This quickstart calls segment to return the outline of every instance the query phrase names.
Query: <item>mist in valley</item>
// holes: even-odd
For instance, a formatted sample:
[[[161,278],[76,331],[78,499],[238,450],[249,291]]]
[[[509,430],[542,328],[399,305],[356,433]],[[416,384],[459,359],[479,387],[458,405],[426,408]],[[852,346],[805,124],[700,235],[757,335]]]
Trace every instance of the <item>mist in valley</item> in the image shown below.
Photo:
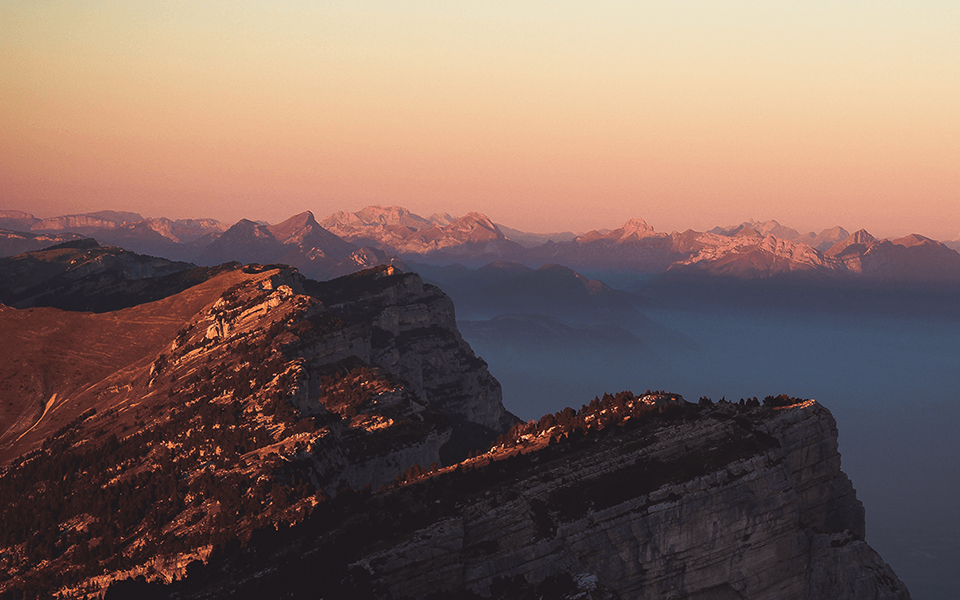
[[[849,475],[866,510],[868,540],[907,584],[915,600],[951,599],[960,587],[960,448],[956,433],[960,424],[960,323],[949,297],[931,304],[930,295],[895,292],[854,291],[821,290],[809,298],[773,293],[752,295],[753,301],[736,300],[709,287],[678,287],[649,278],[624,285],[632,291],[611,290],[579,298],[576,310],[561,311],[562,297],[576,288],[553,283],[542,313],[534,313],[534,288],[525,288],[524,300],[481,293],[479,284],[444,285],[456,302],[461,333],[502,384],[505,407],[527,421],[570,405],[577,408],[604,392],[660,390],[675,392],[694,402],[702,396],[732,400],[781,394],[816,399],[830,409],[837,421],[844,471]]]

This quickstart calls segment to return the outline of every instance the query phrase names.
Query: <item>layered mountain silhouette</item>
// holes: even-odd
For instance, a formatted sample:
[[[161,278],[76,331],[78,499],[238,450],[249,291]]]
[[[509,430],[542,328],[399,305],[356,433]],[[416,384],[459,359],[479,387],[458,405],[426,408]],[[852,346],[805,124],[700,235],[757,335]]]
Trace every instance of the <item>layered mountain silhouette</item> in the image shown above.
[[[222,233],[228,227],[213,219],[188,219],[172,220],[165,218],[145,218],[137,213],[117,211],[100,211],[86,214],[70,215],[41,219],[20,211],[0,211],[0,228],[21,232],[70,233],[96,238],[100,243],[119,246],[131,251],[178,260],[192,260],[200,250]],[[3,253],[11,256],[15,253]]]
[[[825,252],[825,256],[839,261],[850,271],[872,278],[891,281],[933,282],[937,281],[960,282],[960,254],[944,244],[917,234],[913,234],[893,240],[878,240],[863,229],[838,243]]]
[[[498,223],[497,226],[504,234],[507,238],[521,245],[526,248],[534,248],[550,241],[557,242],[574,240],[578,235],[569,231],[544,234],[526,232]]]
[[[460,266],[434,267],[416,263],[410,265],[428,280],[442,287],[454,300],[458,308],[458,319],[471,321],[484,320],[504,315],[543,315],[573,326],[609,325],[641,332],[651,332],[656,328],[637,308],[637,299],[634,295],[613,289],[601,281],[588,278],[570,268],[560,265],[547,265],[534,269],[515,262],[494,262],[476,269],[470,269]]]
[[[369,248],[362,249],[342,239],[324,228],[316,221],[312,213],[308,211],[294,216],[276,225],[265,225],[246,220],[242,220],[227,230],[201,252],[197,258],[198,264],[213,265],[231,261],[267,264],[277,263],[295,266],[308,276],[318,278],[329,278],[379,264],[390,263],[393,258]]]
[[[165,298],[208,279],[224,269],[235,268],[236,263],[222,267],[201,268],[191,264],[136,254],[114,246],[102,247],[91,237],[59,244],[46,249],[0,259],[0,303],[17,308],[40,307],[54,307],[67,310],[97,312],[111,311]]]
[[[12,256],[49,247],[55,245],[70,241],[80,240],[86,237],[80,234],[68,233],[55,233],[51,234],[37,233],[0,229],[0,257]]]
[[[510,235],[485,215],[473,212],[458,218],[446,213],[423,217],[398,206],[370,206],[354,213],[339,212],[319,221],[308,210],[274,225],[244,219],[231,226],[208,219],[174,221],[164,218],[145,218],[135,213],[109,211],[40,219],[20,211],[0,211],[0,252],[8,256],[84,236],[140,253],[210,266],[230,261],[291,264],[312,278],[330,278],[380,264],[463,265],[474,269],[492,262],[515,262],[534,268],[554,263],[604,278],[621,274],[754,279],[797,277],[807,280],[914,282],[954,284],[960,280],[960,254],[949,245],[916,234],[893,240],[876,240],[863,229],[852,236],[841,226],[803,234],[776,221],[752,221],[708,231],[658,232],[641,218],[632,219],[616,229],[593,230],[584,234],[534,234],[508,229]]]

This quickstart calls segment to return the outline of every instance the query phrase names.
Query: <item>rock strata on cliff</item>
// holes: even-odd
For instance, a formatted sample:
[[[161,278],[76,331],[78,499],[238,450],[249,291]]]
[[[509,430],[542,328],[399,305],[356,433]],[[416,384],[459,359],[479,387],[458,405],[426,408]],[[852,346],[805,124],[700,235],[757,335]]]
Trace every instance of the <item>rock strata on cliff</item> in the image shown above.
[[[457,330],[453,303],[438,287],[424,284],[417,274],[402,274],[393,267],[379,269],[380,278],[372,281],[366,276],[345,277],[331,282],[309,282],[307,291],[321,300],[329,314],[343,322],[343,328],[334,335],[316,341],[310,350],[318,361],[330,362],[352,355],[396,375],[406,383],[414,394],[451,418],[458,442],[464,438],[489,439],[513,425],[517,420],[503,409],[500,385],[489,372],[484,361],[474,355]]]
[[[189,580],[178,590],[188,597],[213,597],[219,592],[254,598],[267,590],[295,592],[324,584],[331,597],[419,598],[522,597],[684,599],[907,599],[910,595],[892,571],[863,539],[863,511],[848,478],[840,471],[834,419],[824,407],[812,401],[784,407],[696,406],[656,394],[637,398],[627,395],[516,428],[489,452],[456,467],[425,475],[396,489],[322,507],[301,532],[290,532],[250,551],[258,554],[261,570],[251,576],[242,555],[218,557],[193,589]]]

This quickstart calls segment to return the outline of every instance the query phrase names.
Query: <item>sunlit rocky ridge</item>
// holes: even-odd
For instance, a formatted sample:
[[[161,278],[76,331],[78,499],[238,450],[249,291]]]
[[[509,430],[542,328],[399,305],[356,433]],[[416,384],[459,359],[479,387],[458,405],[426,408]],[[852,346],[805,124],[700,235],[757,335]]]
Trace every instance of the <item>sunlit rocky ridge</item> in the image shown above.
[[[321,387],[330,391],[330,396],[322,403],[329,414],[334,414],[352,430],[363,431],[365,435],[374,435],[378,432],[392,431],[397,433],[396,425],[417,420],[417,415],[429,421],[430,415],[434,414],[429,402],[423,402],[423,393],[419,392],[417,384],[405,380],[406,376],[400,377],[388,370],[378,370],[370,367],[370,358],[357,348],[362,348],[362,344],[358,346],[351,346],[348,351],[349,355],[360,359],[359,363],[352,360],[338,370],[336,376],[340,379],[329,380],[324,384],[321,377]],[[482,444],[478,445],[478,441],[490,436],[489,428],[484,432],[469,425],[474,421],[464,420],[446,415],[446,426],[450,429],[451,435],[442,434],[443,424],[435,424],[438,435],[426,444],[431,448],[428,452],[429,456],[418,456],[415,463],[421,466],[413,471],[406,470],[409,480],[418,480],[425,473],[431,472],[431,467],[426,463],[429,459],[431,464],[435,461],[440,469],[434,472],[438,477],[444,473],[443,465],[455,464],[455,460],[452,455],[460,456],[464,454],[471,448],[475,450],[481,448]],[[44,434],[44,427],[53,422],[47,417],[62,416],[67,405],[62,403],[63,399],[68,396],[47,394],[42,390],[37,394],[36,405],[40,409],[31,415],[29,413],[23,423],[27,424],[17,433],[17,437],[31,427],[30,420],[39,417],[39,421],[32,423],[38,426],[31,430],[23,440],[29,441],[30,436]],[[367,471],[360,469],[360,476],[355,475],[359,471],[347,469],[346,473],[354,474],[343,478],[348,487],[363,487],[363,482],[374,483],[394,481],[400,463],[408,463],[407,458],[412,459],[421,450],[414,450],[403,460],[397,460],[398,464],[390,464],[384,469],[377,467]],[[759,251],[753,248],[750,252],[766,252],[762,245],[770,243],[771,236],[754,235],[742,228],[737,232],[743,235],[727,236],[714,233],[693,235],[688,234],[683,238],[686,242],[706,239],[721,238],[712,248],[727,244],[739,248],[748,248],[757,244],[757,240],[762,240]],[[667,243],[672,237],[665,235],[645,235],[633,236],[615,233],[609,236],[609,239],[604,238],[602,233],[599,239],[604,239],[602,243],[612,247],[620,244],[630,250],[632,244],[642,244],[642,240],[649,239],[657,240],[658,244]],[[337,298],[344,300],[344,307],[348,307],[355,299],[353,295],[355,291],[362,291],[366,283],[361,283],[356,286],[351,285],[347,279],[338,285],[344,285],[342,292],[333,292],[337,287],[328,288],[327,294],[334,294],[325,297],[321,302],[326,307],[334,306],[338,302]],[[153,567],[155,572],[162,572],[167,568],[172,573],[177,573],[178,578],[186,573],[186,565],[197,559],[205,559],[201,554],[192,554],[188,553],[181,556],[172,558],[163,567],[159,561]],[[599,298],[611,295],[613,292],[598,281],[582,277],[571,271],[570,277],[561,277],[564,281],[568,279],[578,281],[588,295],[592,294]],[[902,252],[896,248],[904,248],[911,252],[910,248],[918,247],[922,249],[927,248],[936,248],[935,244],[929,244],[921,238],[912,236],[899,243],[885,242],[883,248],[892,248],[897,252]],[[371,396],[378,398],[378,408],[382,413],[375,412],[368,414],[363,410],[358,410],[355,415],[352,410],[357,398],[367,398]],[[862,256],[869,256],[871,252],[876,252],[875,248],[880,247],[880,243],[859,234],[853,238],[861,241],[862,248],[856,247],[852,250]],[[305,288],[298,290],[295,285],[287,285],[293,293],[289,298],[302,296],[319,298],[320,294],[314,286],[321,285],[304,281]],[[84,293],[93,298],[110,288],[95,285],[89,286],[99,275],[93,271],[88,274],[94,279],[84,279]],[[91,582],[94,587],[106,585],[113,581],[142,574],[146,577],[148,572],[134,570],[121,571],[118,576],[111,576],[99,581],[99,583]],[[344,309],[354,313],[359,323],[377,319],[375,312],[371,313],[367,310],[355,307]],[[296,400],[297,396],[292,393],[289,397],[297,413],[303,415],[309,415],[311,408],[309,403],[303,404]],[[454,322],[452,305],[447,308],[443,308],[438,312],[447,314],[442,319],[448,328]],[[216,269],[197,277],[196,283],[205,282],[204,285],[208,285],[211,277],[216,276]],[[326,491],[318,490],[327,495],[327,500],[335,496],[342,488],[338,488],[338,483],[328,487]],[[457,442],[465,440],[459,448],[453,448],[456,444],[447,447],[446,460],[441,457],[440,448],[452,441]],[[572,575],[567,573],[575,581],[591,581],[594,576],[581,573]],[[540,583],[547,582],[568,581],[559,574],[553,574],[544,579]],[[145,296],[138,297],[132,297],[130,306],[135,309],[146,300]],[[207,339],[214,340],[217,336],[217,329],[215,325],[212,334],[210,329],[211,325],[207,325],[203,336],[212,335]],[[180,269],[192,269],[189,265],[176,266],[167,276],[187,272]],[[115,253],[116,249],[108,250],[104,249],[96,250],[98,246],[94,245],[83,251],[100,252],[106,255],[111,252]],[[50,313],[37,313],[36,323],[43,321],[50,323]],[[491,580],[489,583],[491,587],[482,594],[493,593],[502,588]],[[255,455],[257,459],[263,458],[267,463],[270,456],[270,449]],[[154,275],[162,277],[161,271],[154,273],[143,273],[148,281],[156,281]],[[407,350],[405,354],[415,355],[420,354],[419,350],[413,350],[416,346],[405,346]],[[96,526],[92,520],[88,524],[84,519],[82,528],[85,532],[92,526]],[[262,311],[264,315],[282,305],[271,306],[268,302],[267,308]],[[80,423],[85,424],[92,418],[97,418],[96,414],[92,415],[88,414]],[[459,419],[459,430],[463,435],[453,435],[454,427]],[[544,270],[543,275],[553,273],[558,270],[552,267]],[[559,448],[564,442],[560,439],[554,439],[555,447]],[[632,231],[642,232],[647,230],[642,227],[634,226]],[[278,447],[285,452],[291,451],[286,445],[282,444]],[[542,441],[550,442],[551,436],[537,437]],[[226,336],[222,340],[228,347],[232,342]],[[295,514],[293,520],[303,517],[305,513]],[[391,280],[399,274],[395,273],[394,275],[389,275],[384,279]],[[309,441],[309,435],[302,435],[303,439],[298,441]],[[271,518],[275,518],[277,514],[264,511]],[[220,557],[216,560],[231,560],[215,554],[214,558]],[[189,395],[194,392],[193,387],[184,391]],[[223,330],[228,336],[231,328],[227,326]],[[167,268],[161,263],[155,263],[158,268]],[[236,272],[238,267],[229,267],[230,272]],[[481,410],[473,413],[475,417],[485,411]],[[428,306],[429,307],[422,309],[432,313],[433,309]],[[644,337],[643,342],[649,343],[650,337]],[[808,248],[810,247],[797,245],[792,248]],[[85,416],[81,412],[74,417],[79,418]],[[397,359],[395,364],[400,365],[403,359]],[[243,332],[244,328],[240,327],[233,330]],[[257,269],[253,269],[248,275],[254,275]],[[267,363],[271,369],[277,366],[271,363]],[[135,420],[130,427],[138,427]],[[259,531],[256,526],[248,531]],[[293,280],[300,281],[299,276],[294,276]],[[586,243],[586,245],[594,244],[597,240]],[[430,439],[430,434],[424,434],[426,439]],[[112,315],[106,318],[116,321]],[[483,586],[475,588],[483,592]],[[262,270],[261,272],[269,271],[273,267]],[[304,224],[308,224],[310,220],[304,219]],[[539,584],[527,582],[534,587]],[[708,245],[703,247],[708,250],[712,247]],[[158,309],[156,313],[158,317],[161,313]],[[179,330],[174,332],[179,338]],[[786,248],[788,244],[779,244]],[[435,456],[439,460],[430,460]],[[889,266],[889,261],[882,263]],[[192,571],[197,571],[196,564]],[[425,432],[419,432],[414,435],[419,435]],[[392,290],[388,295],[395,294]],[[393,264],[403,264],[398,261]],[[356,281],[366,281],[362,278]],[[107,311],[107,316],[113,311]],[[423,369],[423,363],[418,367]],[[48,428],[45,433],[51,433]],[[370,473],[380,473],[374,476]],[[850,256],[849,252],[843,256]],[[85,272],[78,271],[78,275]],[[120,289],[115,286],[111,289]],[[151,363],[152,368],[157,366]],[[272,237],[277,237],[271,232]],[[229,300],[224,305],[229,305]],[[430,290],[428,285],[425,289]],[[94,328],[99,326],[93,324]],[[250,380],[256,382],[255,378]],[[318,502],[317,506],[323,504]],[[180,565],[175,567],[169,565]],[[276,289],[270,292],[275,293]],[[392,285],[387,287],[392,289]],[[603,305],[598,303],[598,307]],[[390,317],[392,323],[393,316]],[[414,382],[417,377],[413,377]],[[309,432],[299,432],[305,434]],[[4,439],[9,440],[9,436]],[[282,455],[279,451],[277,455]],[[416,322],[415,318],[412,322]]]

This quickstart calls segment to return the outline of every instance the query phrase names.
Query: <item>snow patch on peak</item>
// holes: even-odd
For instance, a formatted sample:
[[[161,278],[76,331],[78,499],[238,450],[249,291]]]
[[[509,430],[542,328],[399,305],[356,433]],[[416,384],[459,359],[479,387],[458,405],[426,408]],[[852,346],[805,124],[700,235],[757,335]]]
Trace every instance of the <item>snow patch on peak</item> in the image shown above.
[[[721,274],[741,277],[746,276],[768,276],[785,272],[815,270],[831,270],[835,268],[832,262],[828,262],[820,252],[805,244],[779,238],[773,235],[762,236],[750,227],[753,234],[742,235],[738,233],[732,237],[723,234],[705,233],[698,238],[698,242],[702,245],[701,249],[692,256],[676,264],[675,268],[691,267]]]
[[[493,222],[487,216],[477,212],[469,212],[465,216],[442,228],[445,233],[460,233],[467,234],[467,241],[484,241],[488,239],[503,239],[505,236]]]
[[[626,222],[620,229],[624,232],[622,237],[633,236],[646,237],[655,233],[654,228],[649,225],[641,218],[633,218]]]

